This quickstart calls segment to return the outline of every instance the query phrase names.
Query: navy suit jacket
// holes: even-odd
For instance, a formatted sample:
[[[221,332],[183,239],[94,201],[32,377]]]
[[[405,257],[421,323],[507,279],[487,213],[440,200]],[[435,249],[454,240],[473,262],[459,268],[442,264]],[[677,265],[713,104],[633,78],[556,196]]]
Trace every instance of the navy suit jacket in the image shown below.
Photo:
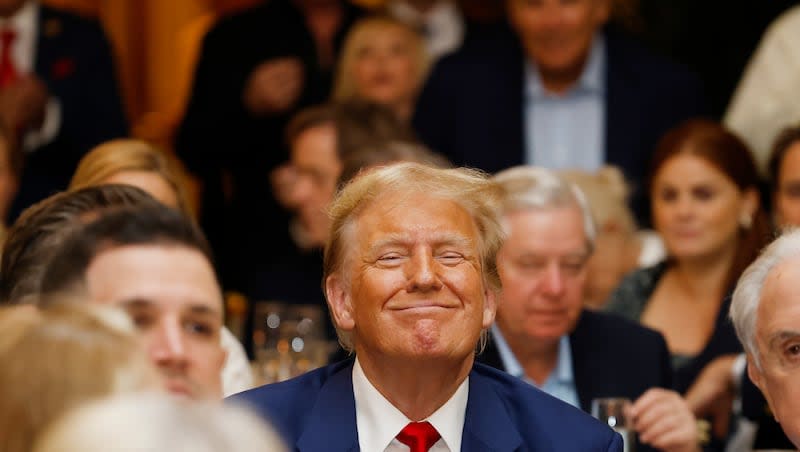
[[[59,130],[53,140],[27,155],[20,190],[15,203],[12,216],[29,205],[57,191],[65,189],[81,157],[93,147],[102,142],[127,135],[127,124],[117,83],[111,49],[104,33],[98,22],[40,4],[34,64],[34,72],[45,84],[51,97],[55,97],[61,104],[61,122]]]
[[[480,364],[475,364],[470,374],[469,391],[462,442],[462,451],[622,451],[622,440],[620,436],[586,414],[504,373]],[[233,396],[231,400],[247,404],[255,409],[260,415],[273,423],[293,450],[302,452],[325,451],[359,451],[355,403],[352,385],[352,359],[313,371],[286,382],[264,386]]]
[[[432,72],[420,96],[413,121],[416,129],[423,141],[434,150],[442,153],[455,164],[476,167],[492,173],[524,163],[526,150],[524,127],[524,56],[518,41],[510,35],[507,39],[481,45],[468,46],[440,60]],[[649,53],[643,48],[621,36],[608,32],[606,36],[605,162],[619,167],[634,187],[641,186],[650,157],[658,139],[668,130],[683,120],[706,113],[706,105],[701,84],[698,78],[679,67]],[[633,203],[638,216],[646,222],[644,198]],[[635,192],[639,199],[643,193]]]
[[[573,374],[581,408],[590,413],[592,399],[604,397],[624,397],[635,400],[647,390],[654,387],[671,388],[672,374],[669,351],[661,334],[628,320],[612,314],[584,310],[574,330],[569,336],[570,349],[572,354]],[[485,350],[477,357],[478,361],[502,370],[505,368],[495,344],[491,340]],[[653,450],[640,445],[637,450]]]

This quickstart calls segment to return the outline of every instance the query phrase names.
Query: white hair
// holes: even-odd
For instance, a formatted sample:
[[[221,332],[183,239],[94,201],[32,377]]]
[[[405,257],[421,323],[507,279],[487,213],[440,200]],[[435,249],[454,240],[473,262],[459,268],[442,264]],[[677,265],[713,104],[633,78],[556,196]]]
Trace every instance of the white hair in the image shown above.
[[[503,193],[500,208],[503,215],[516,211],[549,209],[567,207],[574,207],[578,208],[583,219],[583,228],[587,241],[588,251],[592,253],[597,233],[595,223],[585,195],[577,185],[569,182],[553,171],[540,167],[523,165],[510,168],[495,175],[494,180],[502,187]]]
[[[762,253],[743,273],[738,282],[732,298],[729,314],[735,328],[738,337],[746,352],[754,358],[757,366],[761,367],[755,335],[758,307],[761,300],[761,294],[766,279],[774,267],[786,260],[795,257],[800,257],[800,229],[792,229],[786,231],[766,248]]]
[[[287,449],[276,433],[253,414],[239,406],[225,405],[215,402],[202,402],[178,399],[164,394],[130,394],[102,400],[83,405],[55,423],[42,435],[34,448],[33,452],[98,452],[112,450],[120,452],[136,452],[140,451],[165,452],[188,450],[199,452],[246,452],[257,450],[283,452]]]

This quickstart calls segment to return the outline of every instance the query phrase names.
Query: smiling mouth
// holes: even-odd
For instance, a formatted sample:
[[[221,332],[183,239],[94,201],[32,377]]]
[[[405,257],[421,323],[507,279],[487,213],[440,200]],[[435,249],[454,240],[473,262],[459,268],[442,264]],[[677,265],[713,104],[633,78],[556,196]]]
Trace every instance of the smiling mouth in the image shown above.
[[[428,304],[407,305],[399,306],[390,308],[390,310],[399,311],[432,311],[452,308],[451,306],[441,305],[442,304],[426,303]]]

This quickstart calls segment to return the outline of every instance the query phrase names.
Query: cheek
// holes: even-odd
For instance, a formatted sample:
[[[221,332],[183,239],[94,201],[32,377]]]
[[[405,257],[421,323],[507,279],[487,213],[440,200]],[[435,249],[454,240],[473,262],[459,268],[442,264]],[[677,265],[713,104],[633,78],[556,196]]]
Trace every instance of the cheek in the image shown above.
[[[367,83],[369,79],[375,71],[374,68],[375,66],[372,58],[367,57],[363,57],[355,62],[353,66],[352,74],[356,84],[360,87]]]
[[[777,199],[777,214],[786,225],[796,226],[800,225],[800,199],[786,196],[779,196]]]

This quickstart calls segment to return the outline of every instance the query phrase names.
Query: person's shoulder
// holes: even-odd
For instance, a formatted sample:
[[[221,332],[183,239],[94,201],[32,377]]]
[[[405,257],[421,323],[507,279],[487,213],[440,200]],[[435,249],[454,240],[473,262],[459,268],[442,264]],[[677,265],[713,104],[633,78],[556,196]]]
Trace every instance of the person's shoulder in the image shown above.
[[[800,5],[796,5],[786,10],[769,24],[763,36],[762,41],[769,41],[784,38],[795,38],[800,30]]]
[[[520,65],[523,59],[521,48],[517,39],[510,34],[483,40],[466,43],[458,49],[440,58],[435,65],[434,70],[438,72],[445,71],[455,71],[467,76],[472,72],[463,73],[462,70],[497,69],[503,69],[511,65]]]
[[[527,443],[546,444],[550,450],[617,450],[614,445],[618,438],[610,428],[581,410],[553,397],[525,382],[506,373],[482,364],[475,363],[471,377],[476,379],[476,386],[492,391],[501,399],[516,427]],[[597,449],[599,444],[605,445],[604,449]]]
[[[699,76],[683,65],[651,50],[635,39],[621,32],[613,30],[606,30],[604,34],[606,41],[609,65],[609,71],[622,70],[635,72],[640,76],[646,76],[658,81],[669,79],[671,83],[679,83],[700,84]]]

